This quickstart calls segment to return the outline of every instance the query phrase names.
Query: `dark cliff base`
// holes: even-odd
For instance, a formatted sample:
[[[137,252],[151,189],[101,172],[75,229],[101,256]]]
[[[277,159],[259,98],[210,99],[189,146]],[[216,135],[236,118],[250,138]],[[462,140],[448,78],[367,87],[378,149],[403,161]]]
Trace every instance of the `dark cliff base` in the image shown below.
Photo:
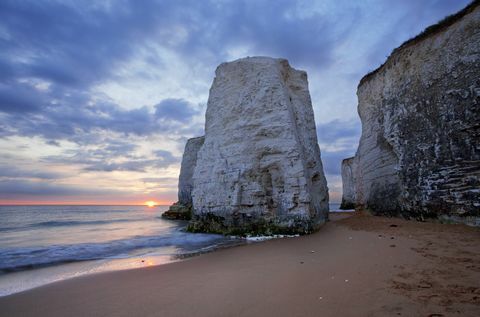
[[[355,211],[375,216],[394,217],[402,218],[406,220],[414,220],[424,222],[437,222],[445,224],[464,224],[470,226],[480,227],[480,215],[477,213],[466,213],[461,215],[455,214],[443,213],[438,209],[433,208],[429,210],[422,209],[416,210],[387,209],[369,208],[358,204],[355,208]]]
[[[170,206],[169,210],[165,212],[162,214],[162,218],[168,219],[171,220],[190,220],[192,216],[192,209],[191,205],[184,205],[179,202],[178,202]]]
[[[210,213],[200,216],[193,216],[191,221],[187,227],[187,231],[192,232],[197,232],[214,233],[228,235],[248,236],[285,234],[286,235],[308,234],[316,231],[329,219],[319,219],[316,221],[310,221],[300,218],[292,218],[281,221],[276,221],[260,218],[253,219],[243,214],[235,215],[229,219],[224,218]]]
[[[354,210],[355,208],[355,203],[344,201],[343,198],[341,204],[339,208],[342,210]]]

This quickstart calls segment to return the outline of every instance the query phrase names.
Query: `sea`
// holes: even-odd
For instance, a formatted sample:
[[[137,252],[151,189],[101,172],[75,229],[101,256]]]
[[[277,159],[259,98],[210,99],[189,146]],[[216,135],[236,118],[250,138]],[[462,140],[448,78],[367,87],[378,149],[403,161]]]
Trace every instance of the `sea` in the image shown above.
[[[213,234],[191,233],[185,231],[187,222],[161,219],[161,215],[169,206],[72,206],[44,205],[30,206],[0,206],[0,296],[5,296],[54,282],[88,274],[110,271],[146,267],[174,262],[187,257],[232,245],[248,243],[259,239],[250,240]],[[339,204],[330,204],[330,211],[338,211]]]

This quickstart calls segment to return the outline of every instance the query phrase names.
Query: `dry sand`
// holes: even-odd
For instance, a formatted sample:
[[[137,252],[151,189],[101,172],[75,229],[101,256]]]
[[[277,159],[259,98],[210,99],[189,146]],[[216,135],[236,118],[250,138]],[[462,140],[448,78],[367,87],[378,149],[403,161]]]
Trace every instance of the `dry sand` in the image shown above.
[[[148,268],[97,274],[64,281],[5,297],[0,298],[0,316],[326,316],[480,316],[480,229],[458,225],[442,225],[360,215],[355,215],[343,220],[344,215],[332,215],[333,220],[315,234],[296,238],[274,240],[221,250],[175,263]]]

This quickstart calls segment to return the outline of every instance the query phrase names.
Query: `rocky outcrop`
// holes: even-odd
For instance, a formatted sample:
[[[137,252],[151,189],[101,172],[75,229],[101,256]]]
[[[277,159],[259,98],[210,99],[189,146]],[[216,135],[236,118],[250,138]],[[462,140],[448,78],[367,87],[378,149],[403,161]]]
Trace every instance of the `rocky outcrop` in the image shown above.
[[[362,123],[362,134],[356,157],[358,164],[356,176],[356,198],[357,206],[371,211],[376,214],[400,215],[422,219],[428,217],[445,218],[469,223],[480,224],[480,7],[480,1],[476,1],[464,10],[429,28],[425,32],[396,49],[381,67],[363,78],[358,88],[358,110]]]
[[[197,154],[204,142],[204,136],[198,137],[187,140],[182,159],[178,187],[178,202],[170,206],[169,210],[161,214],[164,218],[176,220],[187,220],[191,219],[192,209],[192,198],[191,194],[193,187],[193,175],[195,167],[197,163]]]
[[[210,92],[206,114],[205,141],[198,153],[198,159],[193,178],[193,216],[189,227],[191,231],[217,232],[232,234],[259,233],[304,233],[313,231],[326,221],[328,216],[328,190],[326,185],[315,128],[314,116],[308,89],[307,74],[290,67],[287,60],[262,57],[253,57],[222,64],[218,67]]]
[[[342,175],[342,185],[343,189],[342,200],[341,204],[340,209],[348,210],[351,209],[355,209],[355,178],[357,163],[354,157],[343,159],[341,167]]]

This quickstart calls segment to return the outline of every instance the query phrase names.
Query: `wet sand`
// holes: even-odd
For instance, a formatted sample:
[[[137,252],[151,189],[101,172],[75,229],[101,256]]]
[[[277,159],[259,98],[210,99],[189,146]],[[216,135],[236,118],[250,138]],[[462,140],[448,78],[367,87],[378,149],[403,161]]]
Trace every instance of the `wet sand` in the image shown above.
[[[191,258],[184,261],[147,268],[96,274],[59,282],[5,297],[0,298],[0,316],[336,316],[480,316],[480,229],[459,225],[447,225],[409,221],[356,214],[350,217],[344,214],[334,214],[330,222],[317,233],[297,238],[279,239],[225,249]]]

